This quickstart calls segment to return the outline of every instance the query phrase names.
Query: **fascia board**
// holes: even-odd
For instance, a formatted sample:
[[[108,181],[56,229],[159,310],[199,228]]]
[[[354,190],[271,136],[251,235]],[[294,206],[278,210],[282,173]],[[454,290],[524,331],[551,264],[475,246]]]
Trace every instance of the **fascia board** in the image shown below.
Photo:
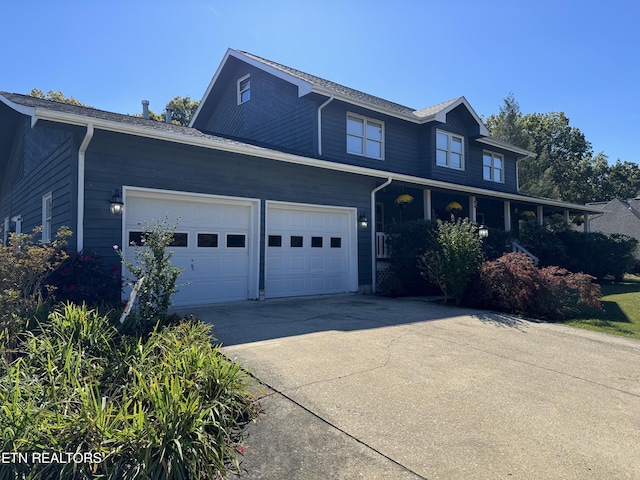
[[[36,109],[36,115],[38,119],[85,126],[90,123],[97,129],[194,146],[290,163],[365,176],[387,179],[391,178],[395,181],[404,182],[427,187],[458,191],[483,196],[488,196],[508,200],[531,203],[585,212],[601,212],[601,210],[581,205],[549,199],[538,198],[489,190],[480,188],[455,184],[403,174],[398,174],[386,171],[317,159],[277,151],[238,142],[230,142],[208,138],[191,137],[177,133],[160,131],[136,125],[127,125],[117,122],[46,110]]]
[[[488,137],[474,139],[478,142],[497,148],[510,151],[516,153],[525,157],[534,158],[536,154],[527,150],[520,148],[516,146],[507,146]]]

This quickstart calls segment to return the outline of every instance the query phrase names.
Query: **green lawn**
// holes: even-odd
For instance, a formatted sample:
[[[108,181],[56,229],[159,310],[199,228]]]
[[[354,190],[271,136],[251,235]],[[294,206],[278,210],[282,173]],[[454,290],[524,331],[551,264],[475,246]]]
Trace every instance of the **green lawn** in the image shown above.
[[[578,327],[614,334],[634,337],[640,339],[640,277],[627,275],[623,282],[605,282],[601,283],[603,311],[589,310],[583,311],[581,318],[570,320],[567,324]]]

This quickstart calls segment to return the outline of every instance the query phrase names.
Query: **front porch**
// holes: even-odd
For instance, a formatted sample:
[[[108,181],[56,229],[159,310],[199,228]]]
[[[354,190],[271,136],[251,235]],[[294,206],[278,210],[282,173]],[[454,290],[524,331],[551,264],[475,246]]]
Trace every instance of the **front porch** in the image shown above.
[[[461,218],[469,218],[472,222],[496,230],[511,232],[513,238],[518,238],[522,222],[534,221],[543,226],[550,217],[559,218],[568,224],[585,232],[589,232],[589,208],[564,202],[515,194],[487,191],[480,192],[466,191],[471,189],[460,186],[459,190],[423,187],[396,182],[375,193],[375,266],[376,287],[386,278],[390,255],[387,240],[387,228],[391,225],[410,220],[447,220],[452,217]],[[523,251],[522,247],[514,242],[514,250],[519,248]],[[529,255],[536,261],[535,256]]]

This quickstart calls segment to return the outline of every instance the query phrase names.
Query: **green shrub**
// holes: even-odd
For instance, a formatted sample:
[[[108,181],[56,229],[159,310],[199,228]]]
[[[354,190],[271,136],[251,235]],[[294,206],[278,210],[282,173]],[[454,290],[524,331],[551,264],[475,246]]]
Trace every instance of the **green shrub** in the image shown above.
[[[134,277],[132,285],[144,277],[144,280],[137,296],[137,311],[140,321],[148,323],[150,330],[158,320],[163,321],[168,318],[168,310],[172,303],[171,297],[177,290],[177,279],[182,270],[173,266],[171,262],[173,252],[167,249],[173,241],[175,226],[170,226],[165,220],[144,225],[143,234],[139,245],[134,242],[130,245],[134,247],[134,259],[127,259],[117,245],[114,246],[121,258],[122,262]]]
[[[465,218],[453,220],[448,222],[437,221],[436,246],[418,258],[418,267],[422,275],[431,282],[439,286],[446,299],[453,298],[456,304],[460,304],[463,299],[466,288],[473,275],[477,272],[483,257],[482,248],[482,240],[478,234],[478,227]]]
[[[15,463],[1,466],[0,479],[96,478],[113,479],[216,479],[237,467],[236,453],[243,423],[256,415],[258,406],[249,390],[250,378],[238,365],[224,357],[212,343],[210,327],[192,317],[178,325],[158,329],[146,338],[121,337],[107,319],[93,310],[69,304],[58,308],[34,330],[21,336],[20,357],[3,365],[5,372],[0,378],[0,450],[4,452],[81,452],[94,454],[93,460],[85,463]]]
[[[62,249],[71,233],[66,227],[61,227],[58,231],[54,241],[44,244],[35,239],[40,235],[41,228],[35,228],[31,234],[9,234],[8,246],[0,246],[0,332],[7,331],[5,339],[9,347],[15,343],[15,335],[25,328],[26,320],[42,301],[44,291],[52,289],[46,285],[46,279],[51,272],[57,269],[66,256]]]
[[[556,266],[540,268],[536,267],[530,258],[520,253],[509,253],[494,261],[484,262],[480,268],[480,280],[479,285],[482,291],[483,306],[487,308],[549,320],[563,320],[579,312],[579,303],[595,308],[601,308],[599,285],[593,282],[594,277],[580,273],[572,273]]]

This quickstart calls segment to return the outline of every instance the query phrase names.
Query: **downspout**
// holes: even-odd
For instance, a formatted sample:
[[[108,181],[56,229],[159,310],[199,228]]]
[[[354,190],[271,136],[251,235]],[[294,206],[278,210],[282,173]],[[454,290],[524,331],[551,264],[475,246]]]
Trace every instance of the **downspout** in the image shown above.
[[[94,127],[92,123],[88,123],[87,126],[87,130],[78,152],[78,170],[77,187],[78,191],[77,204],[78,206],[77,211],[76,244],[76,249],[79,253],[83,250],[84,224],[84,200],[85,154],[94,133]]]
[[[385,183],[382,184],[371,191],[371,234],[372,256],[372,294],[376,294],[377,274],[377,262],[376,239],[376,210],[375,199],[376,193],[391,184],[393,179],[389,176]]]
[[[322,156],[322,116],[321,112],[329,103],[333,101],[334,98],[333,93],[326,102],[318,107],[317,117],[318,121],[318,152],[319,156]]]

